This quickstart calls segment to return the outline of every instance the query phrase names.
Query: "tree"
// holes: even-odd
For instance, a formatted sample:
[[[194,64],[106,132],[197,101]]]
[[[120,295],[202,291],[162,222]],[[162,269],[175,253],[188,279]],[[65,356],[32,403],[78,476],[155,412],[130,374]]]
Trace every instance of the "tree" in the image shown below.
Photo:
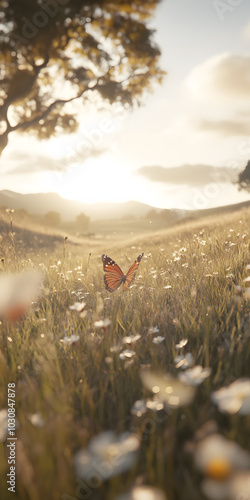
[[[88,226],[90,221],[90,218],[83,213],[80,213],[76,218],[76,223],[77,227],[81,229],[81,230],[85,230]]]
[[[54,211],[50,211],[46,213],[43,218],[43,223],[50,226],[57,227],[61,224],[61,217],[59,213]]]
[[[242,189],[249,191],[250,191],[250,160],[249,160],[245,168],[239,175],[237,183],[238,183],[240,191]]]
[[[158,66],[160,51],[152,39],[154,31],[145,24],[160,0],[136,0],[132,2],[124,0],[10,0],[0,0],[1,23],[0,38],[0,154],[7,145],[9,134],[14,131],[31,132],[41,139],[62,133],[75,131],[78,125],[77,118],[67,104],[77,99],[84,101],[91,100],[97,107],[118,102],[125,107],[132,107],[140,103],[145,91],[151,90],[155,82],[161,82],[164,73]]]

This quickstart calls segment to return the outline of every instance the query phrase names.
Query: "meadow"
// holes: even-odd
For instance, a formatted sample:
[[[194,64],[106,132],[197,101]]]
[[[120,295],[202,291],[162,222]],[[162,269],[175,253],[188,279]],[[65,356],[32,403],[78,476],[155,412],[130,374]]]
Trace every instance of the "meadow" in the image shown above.
[[[125,235],[121,240],[85,240],[77,245],[63,238],[52,247],[20,243],[17,235],[4,236],[0,243],[0,260],[1,274],[35,270],[42,274],[42,286],[28,313],[15,321],[2,316],[0,331],[0,498],[24,500],[79,500],[200,500],[204,499],[249,500],[250,484],[250,339],[250,303],[246,280],[250,273],[250,209],[245,209],[240,212],[210,217],[144,235]],[[102,254],[109,254],[125,272],[142,251],[143,257],[132,285],[124,293],[122,285],[114,294],[104,289]],[[6,423],[8,384],[15,384],[16,436],[16,493],[8,492],[6,478],[9,471]]]

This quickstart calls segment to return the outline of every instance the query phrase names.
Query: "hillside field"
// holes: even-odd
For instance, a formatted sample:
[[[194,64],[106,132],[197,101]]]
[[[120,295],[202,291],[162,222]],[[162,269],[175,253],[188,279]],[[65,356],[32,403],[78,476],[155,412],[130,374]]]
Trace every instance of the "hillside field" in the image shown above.
[[[42,275],[42,285],[29,313],[15,321],[2,314],[0,326],[0,498],[6,500],[206,500],[250,500],[250,296],[245,279],[250,275],[250,208],[241,211],[216,215],[146,234],[126,233],[119,239],[80,239],[74,242],[57,237],[32,245],[32,236],[28,247],[19,241],[19,234],[6,233],[0,242],[0,279],[7,273],[36,270]],[[124,293],[122,284],[113,294],[104,289],[102,253],[113,258],[125,273],[142,251],[143,257],[132,285]],[[15,448],[15,493],[7,491],[7,475],[10,470],[6,412],[8,405],[8,384],[15,390],[16,435]],[[75,303],[82,303],[82,308],[69,309]],[[228,391],[217,391],[228,386]]]

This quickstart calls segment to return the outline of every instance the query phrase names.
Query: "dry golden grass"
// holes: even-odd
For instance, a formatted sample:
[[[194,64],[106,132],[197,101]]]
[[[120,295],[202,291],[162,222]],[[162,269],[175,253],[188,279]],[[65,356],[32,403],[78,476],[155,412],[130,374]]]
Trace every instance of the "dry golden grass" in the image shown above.
[[[1,498],[64,500],[86,498],[93,500],[115,500],[136,484],[143,484],[160,487],[168,500],[200,500],[204,497],[201,491],[201,475],[194,464],[192,451],[199,429],[209,422],[223,435],[248,450],[250,446],[250,415],[221,413],[211,399],[212,392],[242,377],[250,377],[250,302],[243,296],[237,296],[235,285],[243,286],[249,272],[246,268],[250,261],[249,210],[177,225],[170,229],[132,237],[128,235],[123,241],[101,240],[95,246],[91,240],[86,240],[82,246],[61,243],[53,248],[35,247],[24,253],[15,234],[16,258],[11,241],[1,241],[4,262],[0,262],[2,273],[35,268],[43,273],[43,288],[30,313],[15,323],[2,319],[0,327],[0,409],[6,409],[8,383],[16,383],[16,414],[19,425],[17,432],[16,463],[16,495],[6,492],[6,474],[9,470],[7,441],[0,443]],[[142,385],[140,374],[141,366],[148,365],[153,372],[178,375],[175,359],[179,352],[175,345],[183,339],[189,339],[181,353],[191,352],[194,364],[211,368],[211,375],[198,387],[193,403],[170,410],[165,407],[159,411],[149,409],[141,416],[131,414],[131,409],[136,401],[153,397]],[[113,430],[119,435],[126,431],[137,435],[140,441],[137,459],[131,469],[107,479],[100,471],[98,487],[75,478],[74,457],[81,448],[86,449],[93,438],[105,430]],[[145,253],[132,286],[124,293],[121,286],[113,295],[104,289],[101,255],[106,253],[116,260],[125,273],[141,251]],[[142,337],[128,348],[136,353],[130,358],[121,360],[118,352],[111,351],[114,345],[124,346],[122,338],[138,334]],[[81,301],[86,303],[83,316],[68,307]],[[110,318],[110,325],[106,328],[97,328],[94,322]],[[59,340],[77,335],[79,340],[66,345]],[[160,335],[165,339],[157,345],[151,341]],[[151,334],[150,327],[157,327],[159,332]]]

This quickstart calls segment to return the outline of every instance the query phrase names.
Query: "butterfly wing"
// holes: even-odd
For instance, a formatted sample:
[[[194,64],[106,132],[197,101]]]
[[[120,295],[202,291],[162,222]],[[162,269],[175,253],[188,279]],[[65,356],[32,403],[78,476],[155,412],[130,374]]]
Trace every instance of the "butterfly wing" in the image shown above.
[[[106,274],[104,276],[104,281],[105,287],[108,291],[113,292],[121,285],[121,283],[125,281],[125,276],[121,269],[120,268],[113,259],[112,259],[105,254],[102,255],[103,269]]]
[[[124,291],[128,288],[134,279],[139,265],[144,253],[141,253],[137,258],[130,268],[126,275],[124,285]]]

